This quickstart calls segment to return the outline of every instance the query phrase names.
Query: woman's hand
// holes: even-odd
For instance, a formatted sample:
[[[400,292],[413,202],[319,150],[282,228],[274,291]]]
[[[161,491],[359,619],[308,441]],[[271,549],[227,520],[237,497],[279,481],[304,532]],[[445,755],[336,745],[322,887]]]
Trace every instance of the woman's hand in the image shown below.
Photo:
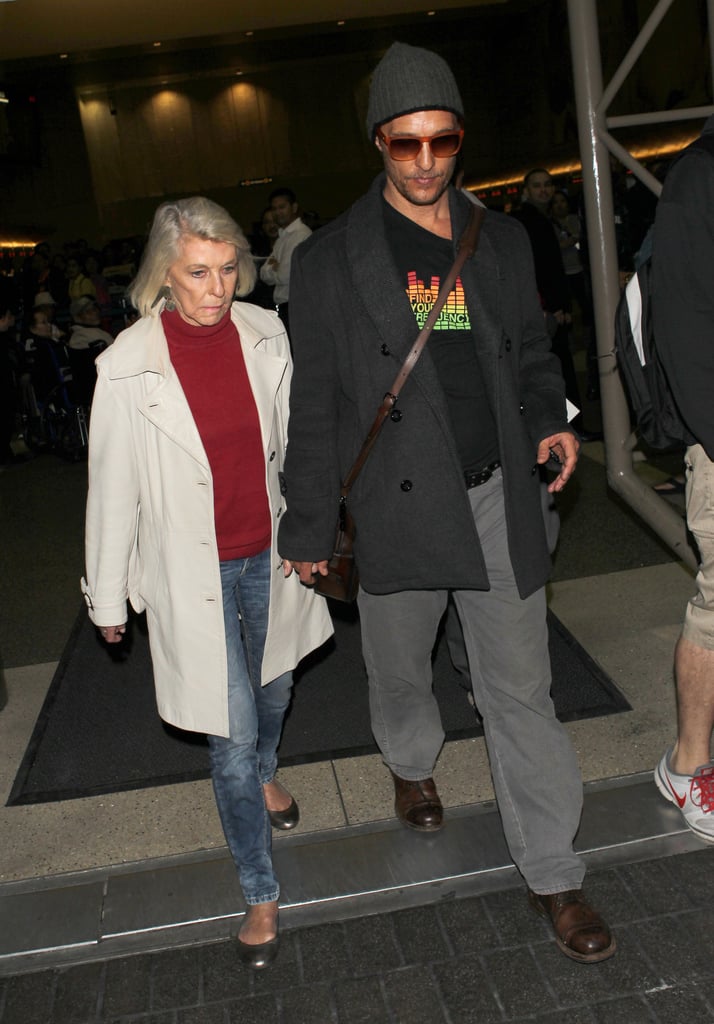
[[[126,623],[116,626],[100,627],[100,633],[104,641],[108,643],[120,643],[126,631]]]
[[[284,558],[282,564],[285,577],[289,577],[294,570],[298,575],[301,583],[308,586],[314,585],[315,581],[314,576],[318,574],[325,576],[328,574],[328,560],[318,561],[320,562],[290,561]]]

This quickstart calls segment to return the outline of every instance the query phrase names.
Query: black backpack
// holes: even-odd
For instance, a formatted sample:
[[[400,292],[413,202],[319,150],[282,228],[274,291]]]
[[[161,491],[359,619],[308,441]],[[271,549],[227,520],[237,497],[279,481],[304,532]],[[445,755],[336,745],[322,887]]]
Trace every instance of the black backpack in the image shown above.
[[[618,365],[627,391],[639,434],[652,449],[664,449],[691,444],[694,439],[682,420],[657,352],[652,323],[650,295],[651,271],[651,258],[647,258],[628,283],[618,303],[615,321],[615,351]]]

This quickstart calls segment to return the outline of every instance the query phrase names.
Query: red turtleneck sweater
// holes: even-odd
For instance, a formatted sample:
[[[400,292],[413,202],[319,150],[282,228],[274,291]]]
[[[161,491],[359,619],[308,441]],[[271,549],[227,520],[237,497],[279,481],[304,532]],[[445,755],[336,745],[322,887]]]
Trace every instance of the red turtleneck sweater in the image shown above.
[[[164,311],[161,316],[172,363],[177,373],[203,443],[212,473],[214,489],[214,513],[219,555],[222,561],[256,555],[269,546],[271,538],[271,520],[266,485],[265,462],[258,415],[246,369],[238,332],[228,312],[217,325],[206,327],[186,323],[177,311]]]

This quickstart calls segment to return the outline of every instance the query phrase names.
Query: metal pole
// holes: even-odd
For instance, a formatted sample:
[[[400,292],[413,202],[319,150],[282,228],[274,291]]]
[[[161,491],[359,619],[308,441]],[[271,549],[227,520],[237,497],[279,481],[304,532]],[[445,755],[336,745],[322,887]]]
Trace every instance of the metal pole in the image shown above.
[[[693,108],[680,108],[675,110],[657,111],[643,114],[614,116],[605,118],[608,128],[638,125],[669,123],[708,117],[714,110],[711,104]]]
[[[0,711],[2,711],[8,700],[8,695],[1,652],[0,653]]]
[[[635,115],[627,115],[603,118],[608,128],[676,122],[707,117],[714,113],[714,105],[670,111],[664,111]],[[662,184],[607,131],[601,127],[599,131],[599,137],[616,157],[658,197],[661,193]],[[714,0],[709,0],[710,4],[714,7]]]
[[[664,16],[672,5],[673,0],[659,0],[605,90],[601,93],[599,101],[599,111],[605,111],[609,106],[646,46]],[[599,59],[599,33],[595,36]],[[595,29],[597,32],[596,4],[592,4],[595,9]],[[586,0],[585,6],[591,6],[591,0]],[[598,58],[598,67],[602,67]],[[574,6],[569,0],[569,6]]]
[[[707,4],[708,24],[709,30],[708,34],[710,51],[710,94],[714,96],[714,39],[711,32],[714,28],[714,0],[707,0]]]
[[[599,134],[601,140],[610,152],[618,158],[623,165],[627,167],[658,197],[661,193],[662,185],[653,175],[616,140],[608,132],[601,130]]]
[[[687,543],[684,521],[679,513],[654,493],[634,472],[632,453],[634,445],[628,408],[617,369],[614,348],[614,319],[620,292],[615,234],[612,186],[608,151],[599,134],[604,131],[603,92],[596,0],[568,0],[568,10],[578,126],[597,339],[608,482],[682,559],[694,567],[695,558]],[[661,0],[657,10],[662,15],[672,0]],[[650,33],[655,30],[650,19],[647,24]],[[634,45],[630,53],[642,52]]]

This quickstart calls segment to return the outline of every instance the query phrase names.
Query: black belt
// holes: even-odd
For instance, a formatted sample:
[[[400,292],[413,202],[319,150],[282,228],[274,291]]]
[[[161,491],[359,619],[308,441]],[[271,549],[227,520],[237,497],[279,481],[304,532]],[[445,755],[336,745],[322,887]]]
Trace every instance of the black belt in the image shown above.
[[[464,479],[466,484],[466,488],[469,489],[479,486],[485,483],[492,477],[493,473],[501,467],[501,460],[495,460],[486,467],[478,471],[464,471]]]

